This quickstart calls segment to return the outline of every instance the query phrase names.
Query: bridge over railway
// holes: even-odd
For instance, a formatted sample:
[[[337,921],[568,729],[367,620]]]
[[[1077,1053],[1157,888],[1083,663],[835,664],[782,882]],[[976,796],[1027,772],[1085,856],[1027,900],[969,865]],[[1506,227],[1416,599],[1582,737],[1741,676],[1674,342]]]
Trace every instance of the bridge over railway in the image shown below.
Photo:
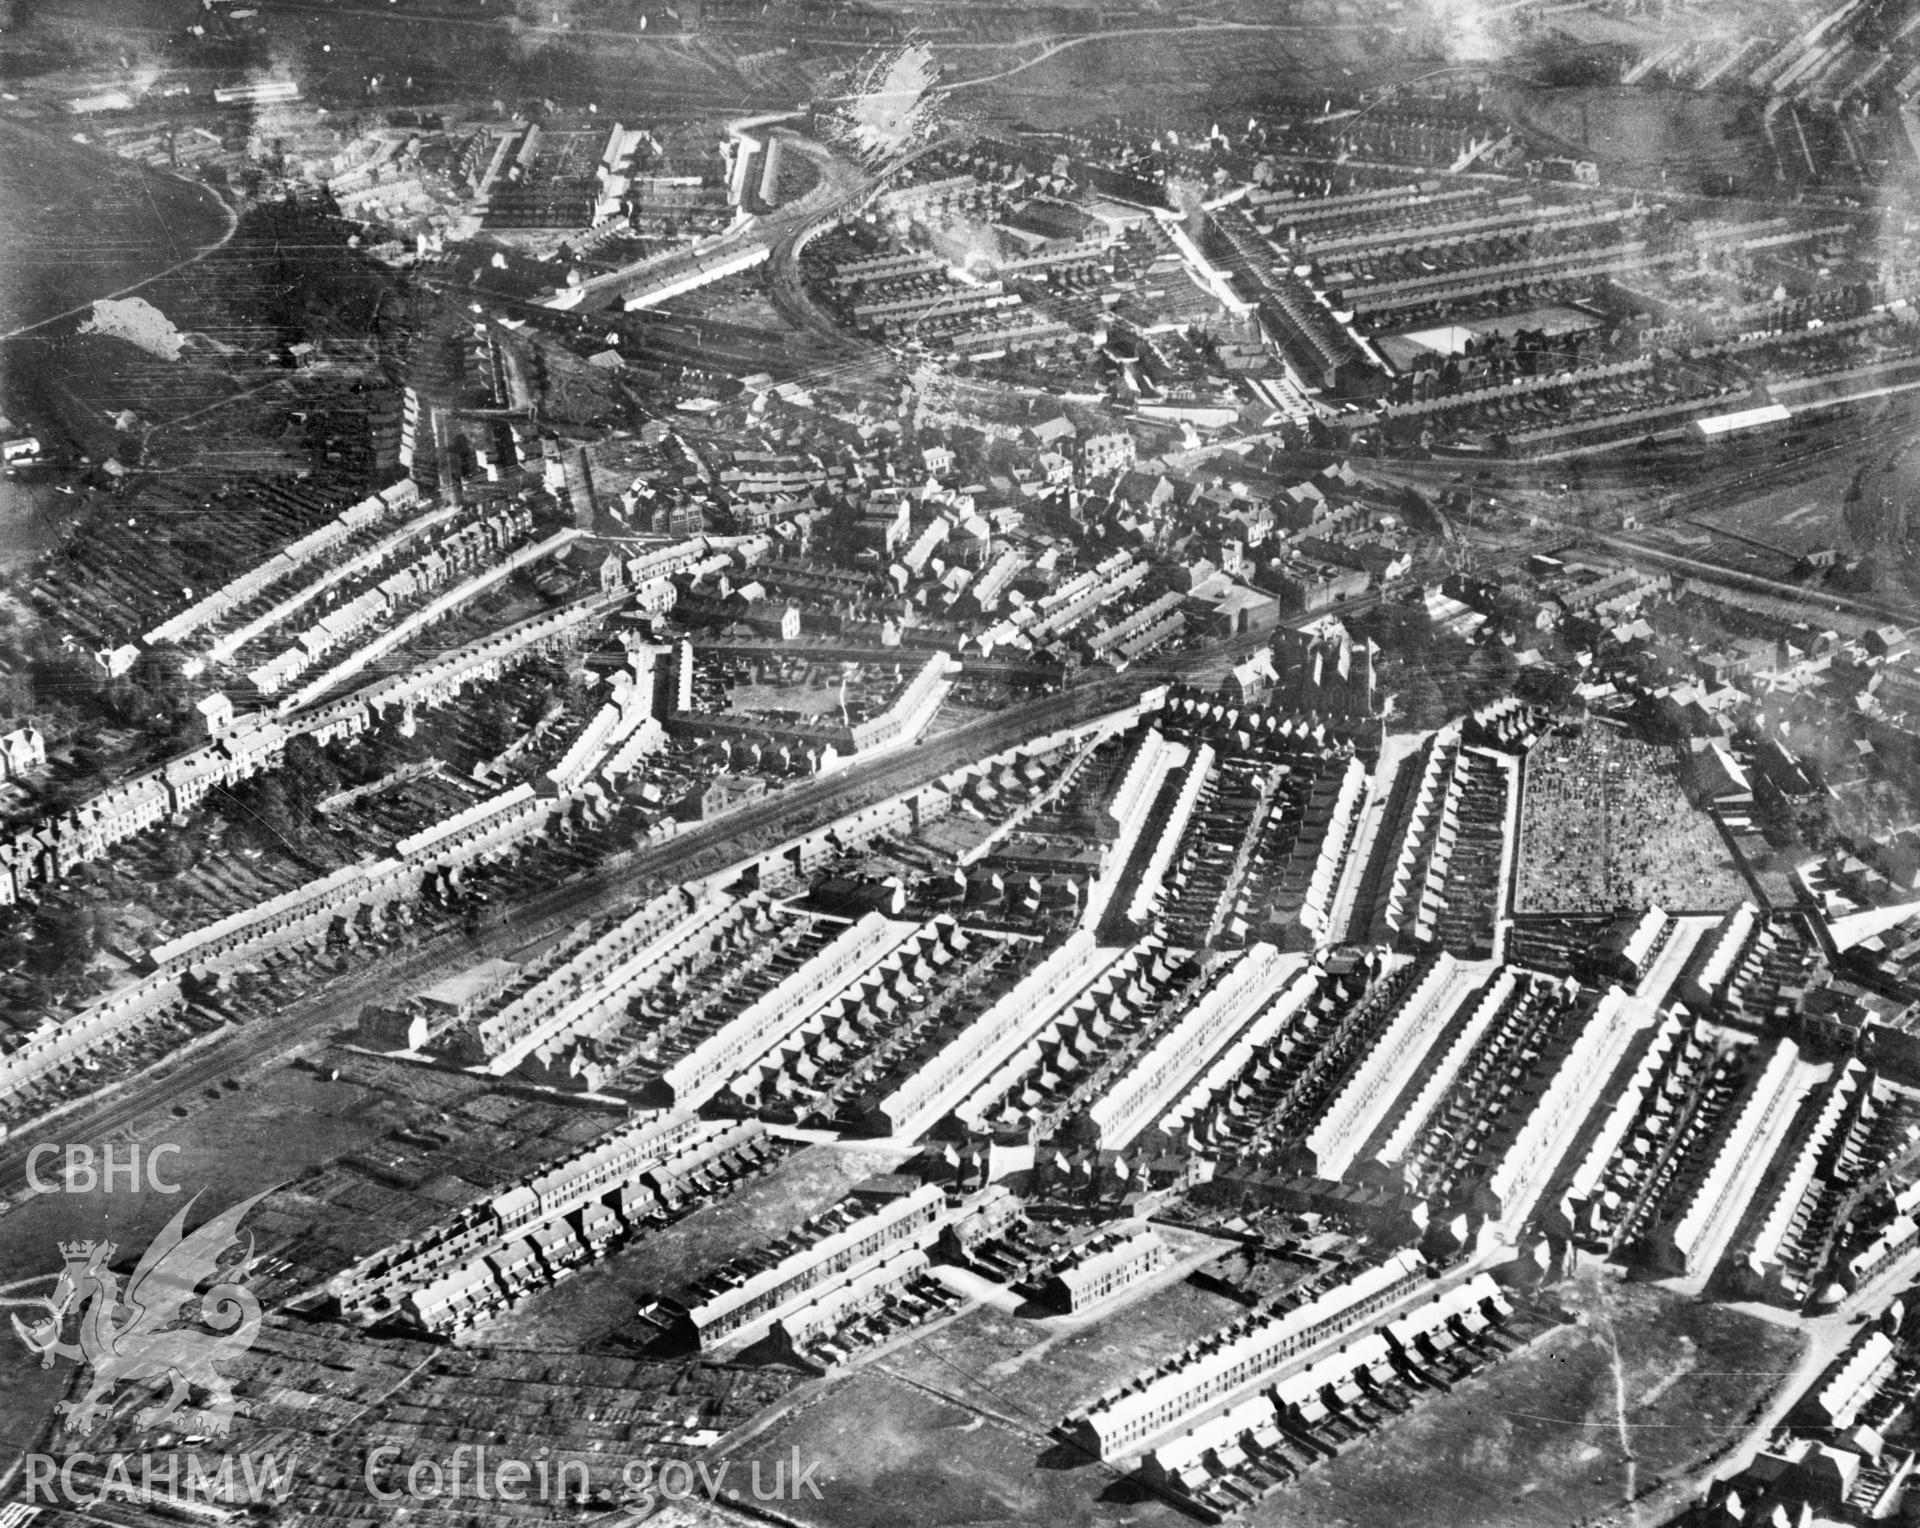
[[[770,260],[797,268],[797,251],[807,240],[875,195],[883,177],[845,160],[814,140],[794,134],[782,136],[782,142],[814,163],[819,172],[818,182],[797,200],[768,214],[743,216],[724,232],[692,248],[653,256],[584,281],[548,305],[569,311],[600,311],[619,305],[633,306],[663,298]],[[828,320],[833,337],[840,337]]]

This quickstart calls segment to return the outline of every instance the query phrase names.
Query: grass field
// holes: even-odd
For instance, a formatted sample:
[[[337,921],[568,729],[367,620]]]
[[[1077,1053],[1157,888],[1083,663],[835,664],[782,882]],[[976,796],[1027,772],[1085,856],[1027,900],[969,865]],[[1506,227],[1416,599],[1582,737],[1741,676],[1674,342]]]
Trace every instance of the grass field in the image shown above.
[[[1552,1291],[1573,1319],[1444,1396],[1423,1404],[1245,1515],[1257,1528],[1542,1528],[1579,1522],[1696,1469],[1734,1440],[1798,1356],[1801,1339],[1790,1330],[1741,1313],[1590,1273]],[[1021,1348],[1014,1318],[977,1311],[869,1367],[812,1392],[789,1413],[734,1446],[741,1455],[821,1459],[822,1501],[784,1508],[808,1524],[869,1528],[895,1524],[1153,1524],[1189,1521],[1119,1472],[1069,1455],[1044,1437],[1044,1424],[1151,1353],[1163,1355],[1209,1318],[1185,1287],[1157,1311],[1143,1304],[1042,1351]]]
[[[1750,178],[1769,170],[1752,143],[1734,128],[1734,99],[1669,88],[1604,86],[1521,91],[1509,89],[1503,104],[1514,110],[1521,122],[1536,124],[1569,144],[1584,145],[1588,154],[1602,165],[1604,179],[1619,175],[1646,181],[1670,170],[1677,180],[1715,170]]]
[[[1075,1330],[1047,1332],[1026,1319],[983,1307],[935,1330],[887,1360],[888,1368],[909,1378],[971,1396],[981,1404],[1013,1407],[1043,1429],[1108,1389],[1159,1363],[1169,1354],[1244,1314],[1242,1306],[1184,1281],[1157,1290]]]
[[[1576,1320],[1359,1444],[1248,1515],[1261,1528],[1320,1528],[1475,1524],[1479,1528],[1545,1528],[1586,1520],[1682,1471],[1690,1471],[1734,1440],[1798,1355],[1802,1338],[1785,1328],[1721,1307],[1687,1301],[1648,1285],[1623,1285],[1591,1273],[1553,1291]]]
[[[1089,1525],[1190,1525],[1193,1520],[1095,1463],[1067,1469],[1036,1466],[1036,1438],[894,1377],[869,1369],[851,1375],[740,1447],[740,1457],[783,1458],[796,1448],[803,1463],[818,1459],[821,1501],[784,1502],[780,1510],[798,1521],[841,1528],[942,1528],[946,1525],[1046,1524],[1053,1528],[1085,1528]]]
[[[0,328],[0,332],[43,320],[154,274],[221,235],[226,219],[213,192],[67,143],[61,131],[32,132],[0,119]],[[89,229],[91,237],[72,238],[75,228]]]

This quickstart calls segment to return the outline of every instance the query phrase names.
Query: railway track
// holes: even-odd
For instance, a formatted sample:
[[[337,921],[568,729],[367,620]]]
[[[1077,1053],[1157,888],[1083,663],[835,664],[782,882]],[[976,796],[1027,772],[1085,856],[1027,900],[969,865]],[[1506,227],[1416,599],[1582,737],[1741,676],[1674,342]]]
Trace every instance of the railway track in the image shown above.
[[[99,1144],[141,1124],[172,1105],[305,1046],[323,1044],[356,1019],[362,1008],[487,959],[511,954],[562,926],[608,913],[674,883],[704,878],[866,805],[931,782],[953,769],[1026,740],[1121,708],[1155,685],[1194,674],[1264,644],[1268,633],[1248,633],[1185,655],[1135,665],[1125,673],[1083,677],[1060,691],[969,722],[910,747],[783,790],[637,853],[617,869],[593,872],[515,905],[508,920],[476,937],[451,931],[307,995],[277,1013],[218,1033],[193,1053],[121,1083],[109,1097],[67,1108],[54,1121],[17,1127],[0,1145],[0,1202],[27,1191],[26,1154],[43,1139]]]

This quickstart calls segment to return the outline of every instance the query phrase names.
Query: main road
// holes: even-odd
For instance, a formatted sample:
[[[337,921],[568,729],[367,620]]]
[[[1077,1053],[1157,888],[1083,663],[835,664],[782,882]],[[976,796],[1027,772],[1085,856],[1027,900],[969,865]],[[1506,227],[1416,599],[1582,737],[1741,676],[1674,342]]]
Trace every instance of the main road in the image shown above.
[[[27,1191],[26,1156],[33,1146],[50,1138],[65,1144],[100,1143],[229,1076],[330,1040],[371,1002],[388,1000],[490,957],[509,956],[539,941],[556,928],[605,913],[676,883],[704,878],[873,803],[914,789],[974,760],[1122,708],[1156,684],[1176,680],[1262,646],[1267,634],[1255,632],[1178,657],[1140,664],[1123,674],[1087,678],[1060,691],[966,723],[911,746],[787,788],[637,852],[622,866],[573,878],[513,908],[511,919],[477,936],[443,932],[408,951],[387,956],[292,1003],[276,1014],[215,1033],[191,1053],[131,1078],[105,1098],[72,1108],[54,1120],[17,1130],[0,1148],[0,1203]]]

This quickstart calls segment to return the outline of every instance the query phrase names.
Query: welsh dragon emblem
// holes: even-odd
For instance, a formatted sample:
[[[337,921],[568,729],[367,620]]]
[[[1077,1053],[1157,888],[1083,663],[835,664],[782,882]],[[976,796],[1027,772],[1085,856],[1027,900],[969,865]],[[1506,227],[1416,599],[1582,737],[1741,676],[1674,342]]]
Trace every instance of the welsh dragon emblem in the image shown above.
[[[147,1248],[122,1293],[119,1276],[109,1267],[117,1246],[96,1240],[61,1243],[64,1265],[51,1295],[0,1302],[45,1307],[46,1316],[28,1326],[16,1313],[10,1319],[21,1341],[49,1368],[57,1357],[72,1358],[91,1369],[91,1381],[80,1399],[57,1403],[71,1433],[82,1437],[93,1431],[114,1390],[121,1384],[166,1380],[169,1393],[136,1414],[136,1425],[145,1430],[175,1419],[213,1437],[229,1434],[234,1414],[247,1412],[216,1365],[232,1362],[251,1348],[259,1329],[262,1311],[257,1297],[241,1282],[252,1262],[252,1237],[239,1263],[222,1271],[221,1256],[238,1241],[238,1223],[272,1188],[235,1205],[187,1235],[184,1225],[198,1195],[181,1208]],[[68,1319],[78,1314],[77,1342],[62,1340]],[[197,1408],[188,1405],[196,1388],[206,1397]],[[197,1299],[197,1322],[187,1312]]]

